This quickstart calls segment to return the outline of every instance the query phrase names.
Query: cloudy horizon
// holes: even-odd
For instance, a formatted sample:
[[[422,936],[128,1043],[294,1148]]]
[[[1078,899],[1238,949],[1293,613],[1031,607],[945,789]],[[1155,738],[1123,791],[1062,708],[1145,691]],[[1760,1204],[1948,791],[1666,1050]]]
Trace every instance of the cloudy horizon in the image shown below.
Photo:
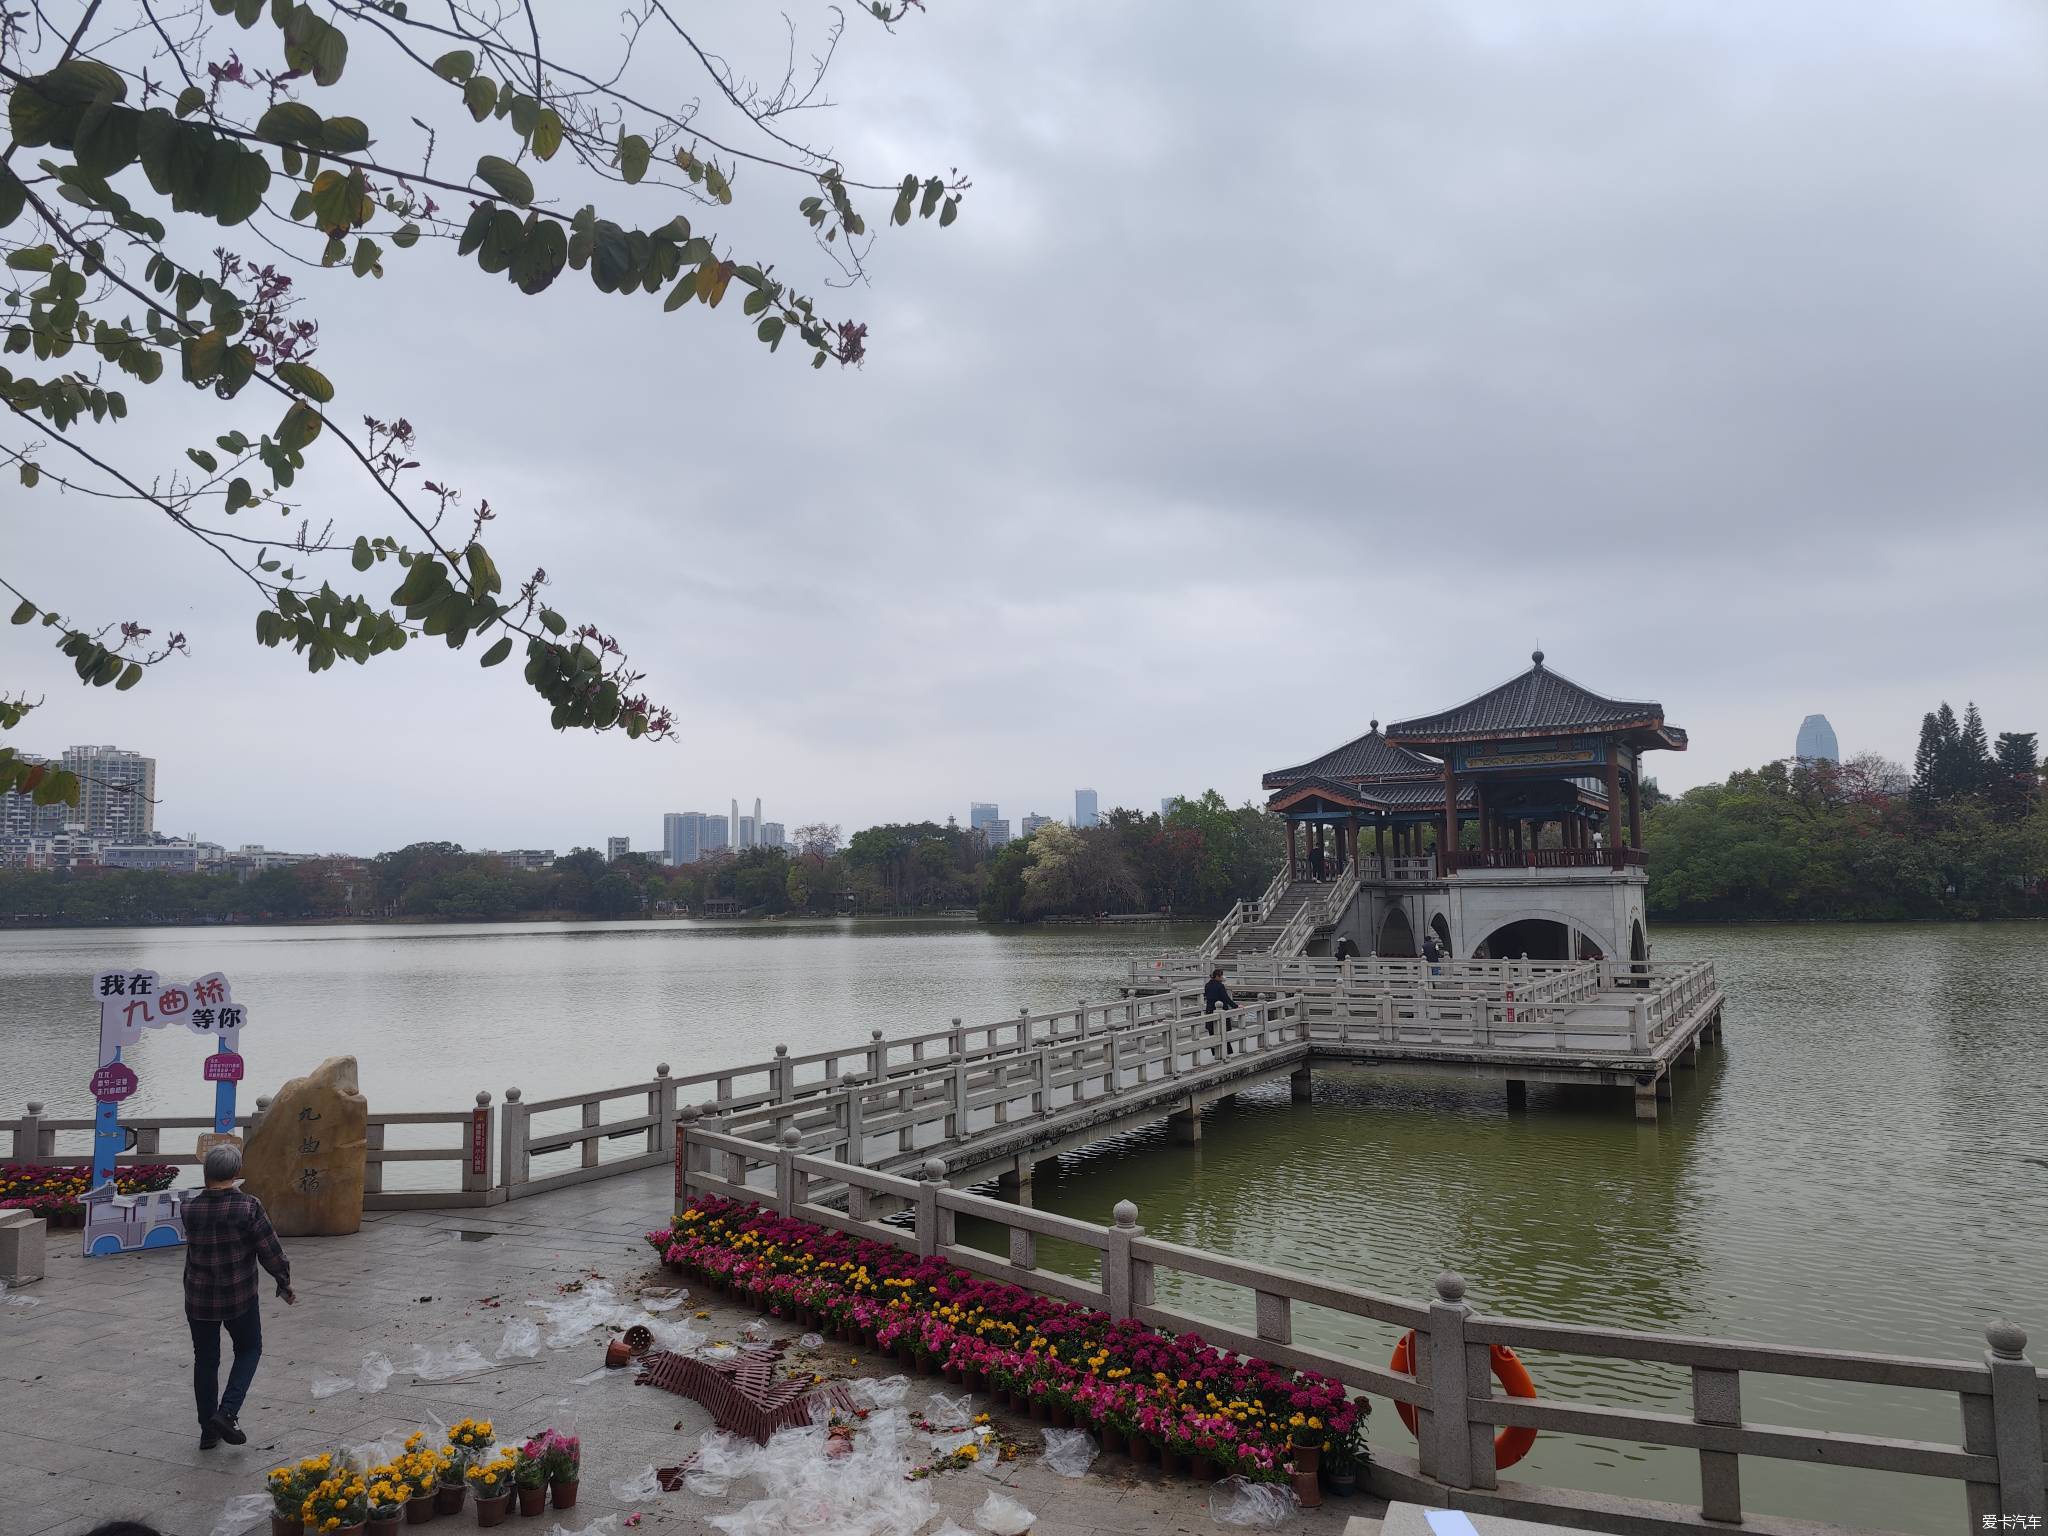
[[[46,701],[7,741],[31,752],[109,741],[158,758],[159,830],[299,850],[372,852],[435,837],[483,847],[657,846],[663,812],[752,807],[783,823],[966,819],[970,800],[1069,819],[1076,786],[1148,812],[1169,794],[1257,795],[1260,772],[1306,759],[1383,721],[1445,707],[1519,672],[1539,645],[1553,668],[1604,694],[1659,700],[1692,745],[1651,765],[1674,792],[1789,753],[1803,716],[1826,713],[1845,752],[1909,758],[1922,711],[1975,699],[1991,731],[2048,729],[2040,624],[2048,353],[2048,13],[2017,2],[1516,5],[1473,0],[1242,10],[1145,4],[1023,13],[935,1],[889,36],[853,17],[814,137],[873,180],[958,166],[975,181],[956,227],[889,231],[873,251],[873,287],[823,295],[871,327],[865,366],[817,371],[756,344],[738,315],[597,295],[581,273],[530,300],[429,242],[389,259],[381,282],[310,281],[338,411],[411,419],[427,471],[492,500],[501,569],[547,568],[561,610],[620,636],[679,725],[673,745],[556,734],[513,663],[489,673],[432,643],[311,678],[296,657],[254,646],[252,597],[158,515],[10,486],[10,506],[49,519],[28,559],[18,530],[0,574],[86,625],[132,617],[193,644],[128,694],[82,690],[39,629],[8,630],[6,688]],[[828,270],[792,214],[800,189],[743,175],[726,229],[813,291]],[[236,420],[143,407],[107,436],[149,472]],[[361,49],[323,108],[402,125],[410,82]],[[363,486],[315,445],[301,489],[315,519],[359,513]],[[553,17],[551,50],[602,58],[602,37],[579,49]],[[773,36],[739,62],[779,72]]]

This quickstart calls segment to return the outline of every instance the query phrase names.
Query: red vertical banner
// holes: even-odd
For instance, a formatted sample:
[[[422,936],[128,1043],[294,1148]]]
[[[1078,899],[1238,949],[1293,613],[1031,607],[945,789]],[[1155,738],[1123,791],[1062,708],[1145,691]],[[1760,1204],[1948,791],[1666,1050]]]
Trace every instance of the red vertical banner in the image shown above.
[[[675,1138],[674,1169],[675,1197],[680,1200],[685,1195],[684,1180],[684,1160],[685,1138],[679,1126]]]
[[[487,1108],[480,1107],[472,1111],[470,1158],[470,1167],[472,1174],[482,1177],[488,1175],[490,1113]]]

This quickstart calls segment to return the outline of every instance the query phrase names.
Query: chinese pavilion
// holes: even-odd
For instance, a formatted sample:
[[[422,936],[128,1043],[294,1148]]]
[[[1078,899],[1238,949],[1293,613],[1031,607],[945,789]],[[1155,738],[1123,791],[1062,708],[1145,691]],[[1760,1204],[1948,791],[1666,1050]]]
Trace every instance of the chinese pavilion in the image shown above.
[[[1356,871],[1360,893],[1326,941],[1380,954],[1413,954],[1417,935],[1433,931],[1444,950],[1457,957],[1647,958],[1642,906],[1646,877],[1641,844],[1643,753],[1686,749],[1685,731],[1666,724],[1660,703],[1609,699],[1551,670],[1538,650],[1527,671],[1451,709],[1379,727],[1308,762],[1264,775],[1269,808],[1287,822],[1290,873],[1296,880],[1332,880]]]

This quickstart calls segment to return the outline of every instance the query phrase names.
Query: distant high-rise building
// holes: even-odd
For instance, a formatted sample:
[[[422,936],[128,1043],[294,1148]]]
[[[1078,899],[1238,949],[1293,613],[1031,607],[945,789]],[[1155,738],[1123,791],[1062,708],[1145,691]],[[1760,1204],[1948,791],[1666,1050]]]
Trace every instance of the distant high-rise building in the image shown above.
[[[996,803],[972,802],[970,806],[970,829],[976,832],[982,832],[991,823],[999,817],[999,807]]]
[[[725,819],[704,812],[668,813],[664,818],[663,862],[671,866],[695,863],[706,853],[726,846]]]
[[[728,825],[728,842],[735,847],[739,847],[739,819],[738,802],[736,798],[730,800],[730,813]]]
[[[612,836],[607,838],[607,848],[606,857],[607,863],[615,863],[630,852],[630,836]]]
[[[782,850],[786,848],[787,844],[786,830],[784,824],[776,822],[761,822],[757,832],[760,847]]]
[[[731,844],[728,819],[709,814],[702,814],[700,838],[700,854],[708,854],[728,848]]]
[[[1006,819],[996,818],[983,823],[982,832],[990,849],[1000,848],[1012,840],[1011,823]]]
[[[739,817],[736,824],[737,832],[734,846],[742,850],[756,847],[757,837],[757,824],[754,817],[744,815]]]
[[[78,817],[80,810],[65,804],[35,805],[32,794],[9,791],[0,795],[0,838],[28,838],[47,837],[62,831],[68,822]],[[37,754],[20,753],[20,761],[30,765],[47,764],[50,760]]]
[[[756,797],[753,806],[753,821],[757,835],[763,819],[761,798]]]
[[[89,836],[124,843],[147,842],[154,834],[156,759],[112,746],[76,746],[65,749],[60,766],[78,777],[80,788],[79,803],[69,821],[84,827]]]
[[[1098,802],[1097,792],[1090,787],[1075,790],[1075,813],[1074,824],[1076,828],[1091,828],[1099,825]]]
[[[1795,756],[1804,759],[1822,759],[1836,763],[1840,763],[1840,753],[1836,734],[1827,718],[1821,714],[1809,714],[1802,723],[1797,736]]]
[[[1176,796],[1163,797],[1160,803],[1160,814],[1162,818],[1171,816],[1176,808],[1182,803],[1182,797]]]
[[[1021,818],[1020,826],[1022,835],[1028,837],[1052,821],[1052,818],[1033,812],[1027,814]]]

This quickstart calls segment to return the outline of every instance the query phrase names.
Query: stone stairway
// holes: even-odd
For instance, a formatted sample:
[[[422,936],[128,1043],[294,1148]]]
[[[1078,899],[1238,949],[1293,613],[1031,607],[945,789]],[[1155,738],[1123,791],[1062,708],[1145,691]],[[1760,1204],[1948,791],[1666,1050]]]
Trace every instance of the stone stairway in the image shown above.
[[[1242,927],[1225,943],[1218,955],[1218,963],[1226,963],[1240,955],[1272,953],[1274,945],[1303,905],[1319,897],[1326,887],[1315,882],[1295,881],[1280,896],[1264,921]]]

